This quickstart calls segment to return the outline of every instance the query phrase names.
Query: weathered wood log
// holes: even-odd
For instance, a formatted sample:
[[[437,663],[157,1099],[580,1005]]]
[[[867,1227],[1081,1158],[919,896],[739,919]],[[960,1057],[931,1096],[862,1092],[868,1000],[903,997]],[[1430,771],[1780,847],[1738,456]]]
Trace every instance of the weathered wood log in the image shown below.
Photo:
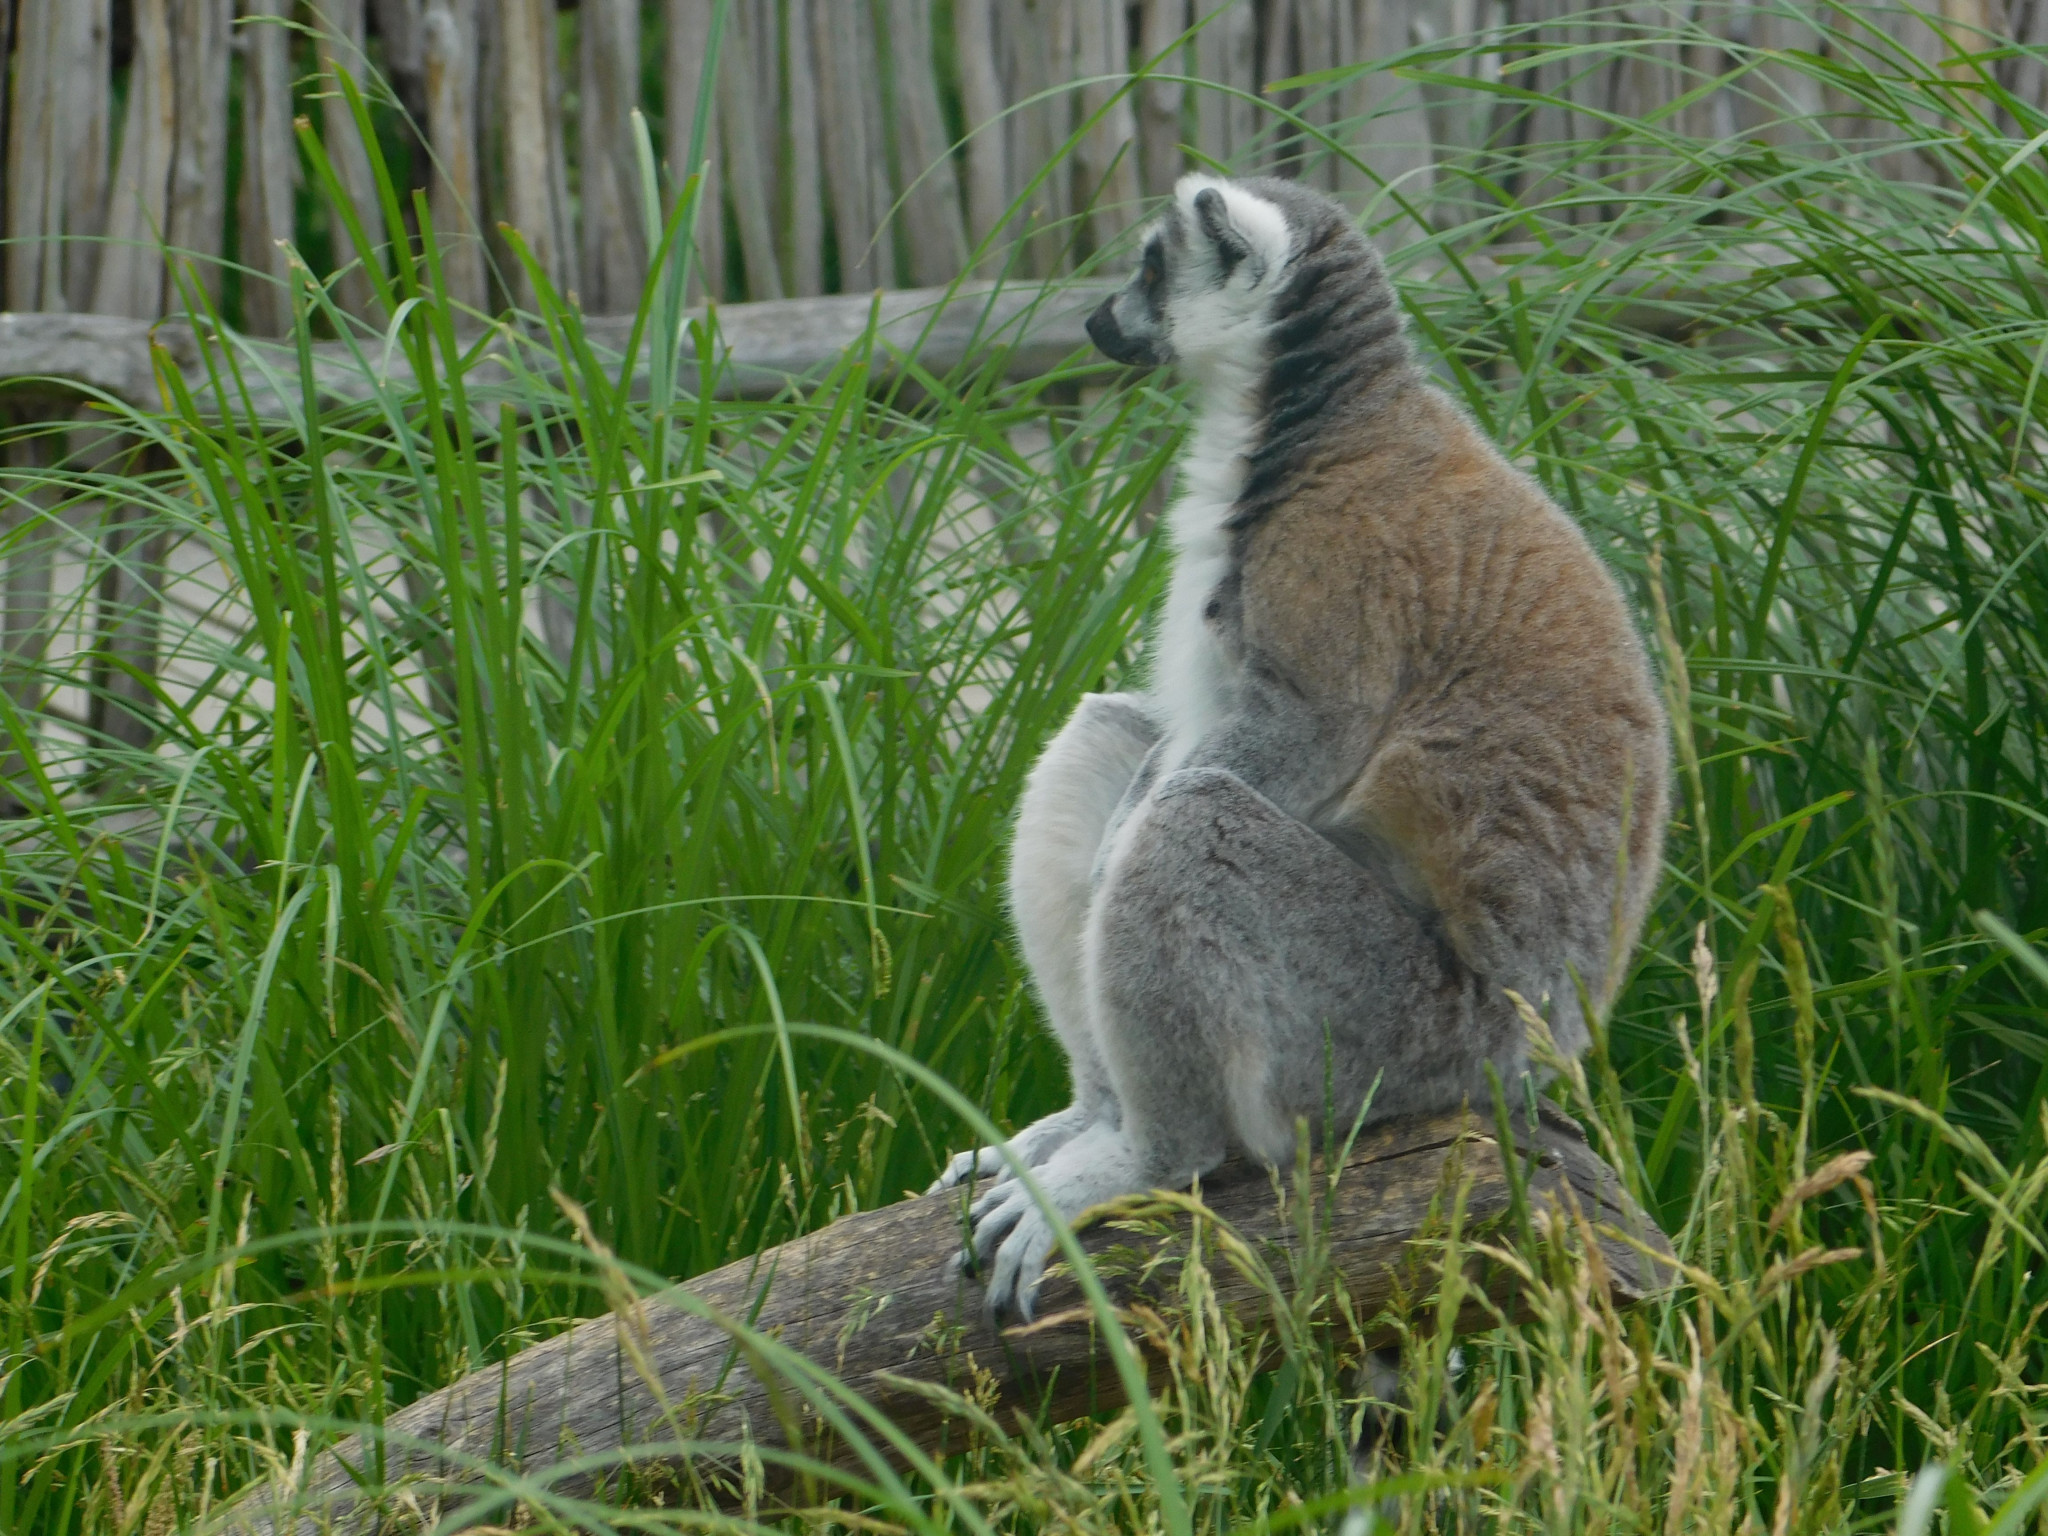
[[[1071,361],[1087,346],[1084,320],[1108,288],[1101,282],[992,285],[986,283],[717,306],[723,362],[709,392],[718,398],[766,399],[832,365],[865,335],[873,305],[878,323],[873,380],[883,385],[897,378],[899,357],[941,377],[971,360],[1002,350],[1006,377],[1024,380]],[[162,404],[148,349],[151,337],[163,344],[203,403],[209,391],[193,334],[185,322],[154,323],[106,314],[0,313],[0,395],[18,403],[67,402],[86,392],[104,393],[149,411]],[[1778,261],[1776,250],[1760,245],[1678,278],[1651,270],[1619,277],[1603,299],[1615,307],[1594,311],[1603,324],[1661,335],[1681,334],[1714,308],[1716,291]],[[346,342],[314,343],[316,382],[332,400],[368,399],[371,382]],[[1512,266],[1475,254],[1438,280],[1503,286]],[[631,327],[630,317],[592,316],[584,324],[599,353],[622,351]],[[296,377],[296,356],[277,342],[236,338],[286,380]],[[407,380],[405,359],[375,340],[357,343],[369,366],[387,365],[396,384]],[[273,417],[284,407],[259,376],[249,379],[258,412]],[[693,342],[682,347],[681,388],[700,392]],[[503,381],[503,366],[486,357],[470,376],[473,384]],[[526,359],[544,374],[555,362],[543,348]],[[1816,279],[1787,279],[1816,297]]]
[[[717,317],[723,362],[710,391],[718,398],[770,398],[831,364],[862,341],[875,305],[878,319],[874,379],[884,383],[897,376],[899,355],[941,377],[971,360],[1004,349],[1007,377],[1036,377],[1087,345],[1082,323],[1104,290],[1087,284],[993,286],[972,283],[956,289],[926,289],[718,306]],[[151,337],[164,346],[202,403],[210,403],[210,390],[194,334],[183,322],[150,322],[105,315],[0,313],[0,393],[17,402],[68,401],[83,393],[103,393],[149,411],[163,404],[150,356]],[[315,343],[315,379],[326,396],[341,402],[370,398],[372,382],[345,342]],[[263,359],[278,378],[294,379],[297,365],[291,348],[272,341],[237,336],[234,343]],[[631,326],[629,317],[590,317],[585,331],[600,352],[622,352]],[[255,370],[247,370],[256,408],[263,416],[278,417],[285,407]],[[701,384],[691,341],[682,347],[681,387],[695,393]],[[473,384],[501,382],[509,375],[487,356],[469,376]],[[361,342],[362,355],[372,369],[386,362],[381,342]],[[401,386],[409,377],[402,354],[389,358],[389,377]],[[552,358],[543,350],[526,361],[545,370]]]
[[[606,1486],[615,1487],[624,1464],[656,1485],[710,1487],[731,1471],[716,1454],[685,1465],[677,1428],[702,1445],[790,1449],[837,1460],[845,1451],[820,1442],[798,1394],[760,1379],[740,1335],[772,1339],[858,1392],[911,1441],[930,1453],[962,1448],[966,1431],[926,1389],[995,1385],[1000,1420],[1013,1411],[1056,1422],[1120,1405],[1120,1382],[1073,1279],[1057,1272],[1046,1282],[1036,1326],[996,1330],[985,1315],[977,1283],[957,1271],[964,1196],[949,1192],[847,1217],[817,1232],[576,1328],[392,1414],[384,1427],[384,1479],[447,1515],[488,1490],[478,1470],[517,1457],[520,1475],[570,1497],[589,1492],[602,1473],[591,1461],[616,1454]],[[1420,1307],[1432,1287],[1431,1226],[1463,1187],[1465,1234],[1504,1237],[1513,1193],[1490,1123],[1456,1113],[1373,1127],[1360,1137],[1314,1222],[1276,1200],[1273,1174],[1234,1164],[1204,1184],[1202,1202],[1287,1284],[1304,1229],[1328,1234],[1326,1285],[1341,1278],[1357,1318],[1383,1320],[1375,1343],[1391,1340],[1390,1310],[1401,1297]],[[1666,1241],[1570,1123],[1546,1114],[1531,1135],[1516,1121],[1525,1185],[1540,1230],[1569,1234],[1588,1222],[1616,1305],[1631,1306],[1671,1284]],[[265,1533],[368,1530],[374,1522],[361,1482],[374,1450],[358,1438],[317,1459],[288,1506],[265,1489],[241,1505],[239,1530]],[[1254,1327],[1272,1301],[1253,1275],[1215,1259],[1211,1279],[1221,1305]],[[1170,1299],[1174,1266],[1123,1264],[1107,1280],[1113,1299]],[[1083,1231],[1088,1250],[1156,1251],[1159,1237],[1122,1223]],[[1474,1284],[1507,1316],[1520,1308],[1512,1273],[1503,1266],[1467,1264]],[[1494,1313],[1473,1303],[1459,1328],[1489,1326]],[[508,1518],[500,1498],[470,1518]],[[1552,1204],[1563,1221],[1539,1219]]]

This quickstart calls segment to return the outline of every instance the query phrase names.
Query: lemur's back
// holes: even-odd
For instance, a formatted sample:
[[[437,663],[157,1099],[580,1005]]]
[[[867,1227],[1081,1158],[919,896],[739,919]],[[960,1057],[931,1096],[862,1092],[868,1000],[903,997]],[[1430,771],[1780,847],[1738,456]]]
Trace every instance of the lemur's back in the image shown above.
[[[1357,769],[1342,792],[1307,815],[1313,825],[1375,843],[1444,917],[1454,944],[1471,954],[1491,929],[1555,921],[1557,909],[1517,914],[1497,902],[1530,859],[1566,866],[1581,887],[1623,885],[1619,933],[1603,922],[1555,939],[1573,952],[1583,979],[1602,1001],[1612,984],[1608,950],[1631,947],[1655,878],[1666,810],[1667,750],[1664,717],[1631,617],[1616,585],[1577,527],[1434,387],[1417,381],[1358,424],[1348,451],[1329,443],[1325,457],[1242,536],[1241,559],[1243,646],[1291,682],[1316,712],[1349,718],[1341,734]]]

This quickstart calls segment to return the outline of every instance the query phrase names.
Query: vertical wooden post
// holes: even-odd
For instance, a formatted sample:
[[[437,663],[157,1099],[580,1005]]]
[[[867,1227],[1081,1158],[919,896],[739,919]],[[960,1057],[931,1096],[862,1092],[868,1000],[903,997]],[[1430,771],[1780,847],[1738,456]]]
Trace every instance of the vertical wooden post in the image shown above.
[[[714,12],[713,0],[667,0],[665,66],[665,149],[671,177],[678,192],[688,177],[701,172],[704,176],[694,234],[697,250],[696,277],[692,286],[715,299],[724,298],[724,225],[715,83],[704,78],[703,67],[709,53]],[[700,151],[693,155],[692,141],[701,89],[710,91],[712,106],[706,120],[706,135]]]
[[[96,277],[92,307],[96,312],[149,319],[161,315],[164,299],[164,263],[160,244],[167,226],[170,171],[177,127],[177,104],[168,0],[133,0],[134,51],[120,150],[109,198],[107,238]]]
[[[109,0],[26,0],[19,10],[8,135],[6,304],[17,310],[61,310],[88,307],[106,193],[107,121],[110,73]]]
[[[243,106],[243,161],[239,208],[241,261],[251,270],[244,283],[244,322],[254,335],[284,335],[292,324],[288,258],[278,244],[295,240],[294,192],[298,168],[292,109],[289,17],[293,0],[242,0]]]
[[[211,302],[218,301],[221,273],[218,259],[223,246],[227,200],[227,110],[229,79],[229,42],[234,0],[181,0],[173,9],[173,65],[177,88],[177,137],[172,159],[166,235],[175,261],[191,264],[191,274]],[[178,309],[182,302],[176,280],[167,286],[166,308]]]
[[[581,211],[583,300],[591,313],[629,312],[637,305],[645,275],[647,251],[630,114],[639,99],[640,18],[637,0],[582,0],[579,12]]]
[[[110,0],[70,0],[66,7],[70,46],[64,74],[66,133],[69,161],[66,171],[64,281],[67,298],[72,307],[82,306],[90,300],[104,229],[109,172],[112,68],[112,20]]]
[[[426,0],[372,0],[372,8],[383,43],[383,71],[396,97],[417,126],[425,124],[427,118],[426,63]]]
[[[316,0],[317,52],[322,78],[321,141],[334,172],[370,239],[381,226],[380,205],[368,156],[350,109],[333,73],[338,65],[361,85],[368,78],[364,0]],[[366,272],[356,263],[376,259],[374,252],[357,252],[339,213],[330,213],[330,233],[335,267],[345,272],[335,289],[340,308],[360,318],[372,318],[375,292]]]
[[[429,193],[429,210],[440,247],[444,280],[452,301],[481,311],[488,306],[486,251],[480,231],[481,193],[477,107],[478,69],[477,0],[430,0],[423,21],[422,43],[428,138],[434,166]]]
[[[1203,25],[1197,40],[1198,73],[1203,80],[1227,87],[1229,91],[1200,91],[1197,102],[1197,145],[1204,158],[1217,164],[1230,165],[1246,150],[1258,127],[1256,104],[1233,92],[1255,92],[1258,85],[1256,17],[1250,0],[1196,0]]]
[[[920,285],[938,285],[954,280],[967,265],[967,239],[957,180],[937,92],[931,22],[931,0],[888,0],[889,44],[893,70],[893,102],[898,174],[903,186],[903,216],[907,227],[912,281]]]
[[[1002,0],[998,10],[1007,99],[1020,105],[1009,119],[1007,184],[1013,201],[1023,199],[1013,225],[1014,239],[1022,246],[1020,268],[1028,275],[1047,278],[1059,270],[1074,236],[1068,222],[1072,209],[1073,166],[1059,156],[1073,123],[1073,96],[1060,88],[1071,81],[1074,50],[1074,0]]]
[[[789,208],[790,284],[794,296],[815,296],[824,292],[822,195],[821,188],[821,133],[824,128],[819,115],[818,72],[814,55],[813,8],[838,0],[787,0],[787,25],[784,42],[788,82],[786,101],[789,136]]]
[[[1130,222],[1138,200],[1137,127],[1131,96],[1124,88],[1128,77],[1130,49],[1125,9],[1122,4],[1089,4],[1078,6],[1075,63],[1080,80],[1079,107],[1087,127],[1077,151],[1078,197],[1086,199],[1092,249],[1103,250]]]
[[[894,285],[896,273],[893,245],[881,223],[888,204],[888,181],[883,148],[876,133],[876,114],[871,102],[877,77],[871,12],[866,4],[847,0],[824,0],[812,10],[813,32],[819,64],[818,77],[821,121],[829,126],[822,139],[823,158],[839,260],[842,292],[857,293]]]
[[[68,158],[64,152],[61,104],[64,95],[65,11],[63,0],[23,0],[13,68],[12,119],[8,125],[7,214],[6,306],[18,310],[64,309],[62,232]]]
[[[56,552],[63,538],[43,494],[11,497],[0,508],[0,551],[5,557],[4,586],[0,586],[0,689],[26,728],[33,730],[46,693],[42,670],[52,630],[52,591]],[[19,469],[45,467],[53,461],[51,436],[15,437],[4,449],[7,465]],[[28,766],[21,745],[0,736],[0,781],[19,781]],[[0,785],[0,815],[17,815],[27,802]]]
[[[757,11],[752,6],[735,6],[723,41],[718,82],[718,102],[722,138],[749,299],[777,299],[785,296],[776,249],[773,209],[771,149],[764,141],[764,124],[756,93],[759,83]]]
[[[993,0],[954,0],[955,52],[958,65],[961,100],[966,129],[967,234],[970,245],[983,252],[975,270],[988,277],[1001,270],[1004,254],[993,246],[1011,201],[1005,175],[1007,131],[995,36]]]
[[[1182,122],[1186,88],[1180,81],[1158,78],[1161,74],[1178,76],[1187,73],[1176,44],[1189,24],[1188,0],[1143,0],[1140,10],[1139,56],[1157,72],[1140,86],[1138,105],[1140,183],[1146,196],[1157,197],[1170,191],[1185,165]]]
[[[1299,72],[1297,44],[1298,0],[1265,0],[1264,15],[1256,80],[1261,97],[1292,112],[1301,104],[1302,94],[1299,90],[1274,91],[1272,85]],[[1285,120],[1274,120],[1258,168],[1270,174],[1288,174],[1299,170],[1303,146],[1301,137]]]
[[[1335,182],[1340,191],[1371,192],[1392,184],[1398,196],[1419,200],[1432,185],[1435,152],[1424,99],[1414,85],[1378,69],[1354,78],[1340,94],[1339,116],[1346,124],[1351,151],[1365,164],[1365,172],[1340,161]],[[1412,45],[1420,8],[1415,0],[1341,0],[1352,9],[1351,32],[1358,59],[1373,61],[1388,59]],[[1403,244],[1424,232],[1412,220],[1401,218],[1381,236],[1383,245]],[[1383,211],[1392,213],[1397,201]]]
[[[104,568],[100,578],[95,628],[93,680],[89,720],[94,731],[115,744],[132,749],[147,748],[155,734],[156,701],[152,685],[157,673],[161,596],[159,588],[167,547],[164,532],[148,530],[148,511],[134,502],[108,502],[99,541]]]
[[[579,288],[564,191],[559,94],[557,82],[553,0],[500,0],[503,78],[498,96],[506,148],[504,174],[508,220],[522,236],[534,258],[560,291]],[[538,301],[523,271],[507,273],[520,304],[531,309]]]

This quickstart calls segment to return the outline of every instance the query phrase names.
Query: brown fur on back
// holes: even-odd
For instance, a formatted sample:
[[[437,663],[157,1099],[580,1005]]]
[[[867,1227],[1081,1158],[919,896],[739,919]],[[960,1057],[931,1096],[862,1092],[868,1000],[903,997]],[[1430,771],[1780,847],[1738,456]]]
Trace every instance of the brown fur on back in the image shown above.
[[[1616,585],[1577,527],[1435,388],[1417,379],[1399,388],[1298,475],[1289,495],[1240,536],[1242,650],[1340,732],[1358,769],[1339,795],[1307,818],[1326,831],[1377,846],[1442,917],[1447,939],[1482,974],[1540,937],[1523,929],[1556,916],[1517,899],[1538,862],[1573,886],[1620,884],[1604,946],[1589,932],[1573,949],[1623,956],[1634,943],[1655,881],[1666,813],[1667,729],[1636,630]],[[1582,978],[1603,1006],[1619,980],[1611,963]]]

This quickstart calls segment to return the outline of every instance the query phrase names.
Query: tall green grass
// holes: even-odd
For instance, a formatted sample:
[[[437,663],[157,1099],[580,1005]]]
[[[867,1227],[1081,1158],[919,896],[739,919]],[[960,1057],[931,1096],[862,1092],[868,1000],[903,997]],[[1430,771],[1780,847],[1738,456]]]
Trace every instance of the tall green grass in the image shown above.
[[[4,474],[61,536],[102,500],[130,507],[164,599],[157,747],[139,752],[84,721],[5,719],[29,816],[0,841],[0,1532],[84,1532],[189,1517],[295,1458],[294,1428],[367,1421],[601,1304],[561,1253],[560,1189],[643,1275],[687,1275],[924,1183],[959,1126],[868,1050],[783,1026],[828,1023],[918,1058],[1012,1123],[1052,1107],[1066,1086],[1001,919],[998,871],[1021,772],[1082,691],[1132,680],[1166,560],[1150,521],[1185,413],[1165,381],[1003,383],[993,370],[877,391],[872,349],[765,405],[684,392],[669,358],[716,348],[681,316],[682,251],[649,287],[634,364],[596,352],[568,304],[477,336],[440,295],[429,247],[385,244],[386,334],[361,334],[308,281],[284,420],[175,397],[157,414],[104,406],[135,451]],[[1421,49],[1400,62],[1438,92],[1487,97],[1496,144],[1446,166],[1416,213],[1433,233],[1393,252],[1418,338],[1475,415],[1585,523],[1638,602],[1679,721],[1680,777],[1666,888],[1635,973],[1583,1073],[1557,1090],[1679,1242],[1691,1287],[1631,1319],[1603,1310],[1582,1261],[1525,1257],[1539,1320],[1481,1337],[1453,1380],[1441,1338],[1416,1337],[1414,1430],[1391,1453],[1409,1526],[1810,1530],[1890,1519],[1923,1464],[2002,1498],[2041,1457],[2048,1045],[2044,820],[2048,178],[2031,143],[2048,125],[1975,55],[1930,72],[1873,34],[1835,56],[1743,60],[1820,80],[1839,116],[1708,143],[1661,119],[1607,123],[1570,144],[1525,143],[1543,81],[1673,37],[1609,31],[1594,55],[1572,36],[1507,38],[1505,73],[1471,70],[1476,44]],[[1341,1306],[1311,1285],[1279,1370],[1211,1308],[1191,1264],[1182,1315],[1149,1321],[1174,1362],[1159,1410],[1197,1524],[1300,1520],[1340,1493],[1358,1406]],[[1173,1527],[1172,1509],[1123,1421],[1046,1434],[994,1426],[940,1514],[885,1500],[874,1519]],[[363,405],[317,398],[306,335],[354,334]],[[115,692],[113,663],[83,655],[51,663],[58,703]],[[217,399],[268,363],[224,341],[207,349]],[[729,1025],[771,1027],[713,1052],[663,1054]],[[84,612],[108,557],[76,541]]]

